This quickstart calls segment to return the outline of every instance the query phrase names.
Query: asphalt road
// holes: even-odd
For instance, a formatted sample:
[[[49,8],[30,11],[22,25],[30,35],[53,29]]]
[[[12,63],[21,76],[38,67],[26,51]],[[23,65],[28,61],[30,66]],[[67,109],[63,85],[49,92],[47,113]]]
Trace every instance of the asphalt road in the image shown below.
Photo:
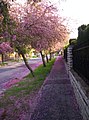
[[[26,67],[24,63],[25,62],[21,62],[19,63],[9,63],[9,65],[8,66],[0,67],[0,90],[4,89],[4,86],[3,85],[8,82],[16,78],[17,79],[21,79],[26,76],[29,72],[29,71]],[[33,70],[42,63],[40,58],[36,58],[38,59],[31,59],[27,62],[29,62],[29,64]]]

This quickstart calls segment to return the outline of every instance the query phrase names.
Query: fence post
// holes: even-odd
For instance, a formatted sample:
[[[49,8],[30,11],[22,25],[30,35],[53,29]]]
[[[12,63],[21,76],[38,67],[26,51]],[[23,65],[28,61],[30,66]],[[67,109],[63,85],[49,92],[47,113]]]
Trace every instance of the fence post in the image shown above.
[[[69,47],[67,49],[67,59],[68,71],[72,69],[73,67],[73,55],[72,51],[74,46],[72,43],[72,42],[71,38],[69,42]]]

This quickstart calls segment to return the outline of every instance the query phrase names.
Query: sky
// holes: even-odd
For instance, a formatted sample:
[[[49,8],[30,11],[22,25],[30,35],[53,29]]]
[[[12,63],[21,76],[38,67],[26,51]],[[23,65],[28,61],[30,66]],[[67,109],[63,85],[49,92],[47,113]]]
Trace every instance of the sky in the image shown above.
[[[60,7],[62,16],[67,17],[70,19],[70,23],[68,24],[70,24],[70,28],[72,28],[74,32],[73,31],[70,35],[70,38],[76,38],[78,36],[78,32],[77,29],[80,25],[85,24],[89,24],[89,17],[88,13],[89,9],[89,0],[48,0],[51,1],[54,5],[55,3],[58,9],[59,9]],[[22,2],[27,0],[16,0],[20,3],[22,4],[25,2]]]
[[[74,32],[73,31],[70,35],[70,38],[76,38],[78,36],[78,32],[77,29],[80,25],[85,24],[89,24],[89,17],[88,13],[89,9],[89,0],[50,0],[51,2],[55,4],[56,3],[58,8],[62,7],[61,8],[61,12],[63,13],[60,13],[64,16],[70,18],[68,19],[72,19],[70,22],[70,27],[73,28]]]
[[[86,15],[88,15],[89,7],[89,0],[67,0],[67,1],[62,3],[62,6],[66,15],[71,16],[73,18],[80,20],[80,22],[88,23],[89,19],[89,16]]]

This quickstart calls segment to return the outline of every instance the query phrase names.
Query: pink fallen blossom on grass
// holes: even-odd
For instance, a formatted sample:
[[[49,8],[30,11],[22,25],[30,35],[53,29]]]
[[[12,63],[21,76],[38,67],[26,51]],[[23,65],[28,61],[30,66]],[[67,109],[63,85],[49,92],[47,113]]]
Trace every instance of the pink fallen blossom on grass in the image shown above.
[[[5,89],[9,88],[14,85],[20,81],[20,79],[16,78],[14,79],[13,79],[8,82],[3,84],[3,85]]]
[[[12,76],[13,78],[9,81],[3,84],[4,89],[6,89],[10,88],[14,85],[16,85],[16,83],[20,82],[25,76],[29,74],[29,70],[28,69],[27,70],[25,66],[24,68],[20,70],[21,71],[16,73],[15,75],[15,72]],[[40,62],[32,65],[31,66],[33,69],[34,70],[43,62]]]

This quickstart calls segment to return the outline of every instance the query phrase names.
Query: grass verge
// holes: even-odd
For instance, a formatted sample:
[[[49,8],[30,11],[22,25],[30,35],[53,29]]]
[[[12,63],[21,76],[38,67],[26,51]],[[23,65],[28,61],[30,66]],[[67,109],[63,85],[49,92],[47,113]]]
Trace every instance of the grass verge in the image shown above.
[[[53,64],[54,64],[55,59],[54,59],[48,63],[46,67],[44,67],[41,65],[36,69],[34,71],[35,76],[34,78],[30,75],[32,74],[27,75],[24,79],[16,84],[16,85],[9,89],[5,92],[3,97],[0,98],[0,110],[3,111],[1,117],[3,117],[3,119],[8,120],[8,119],[11,120],[15,120],[22,119],[25,115],[26,114],[29,112],[30,112],[31,106],[31,104],[29,104],[33,99],[35,95],[40,88],[44,81],[46,77],[49,73],[51,69]]]
[[[7,62],[2,62],[4,63],[0,63],[0,66],[4,66],[8,64]]]

